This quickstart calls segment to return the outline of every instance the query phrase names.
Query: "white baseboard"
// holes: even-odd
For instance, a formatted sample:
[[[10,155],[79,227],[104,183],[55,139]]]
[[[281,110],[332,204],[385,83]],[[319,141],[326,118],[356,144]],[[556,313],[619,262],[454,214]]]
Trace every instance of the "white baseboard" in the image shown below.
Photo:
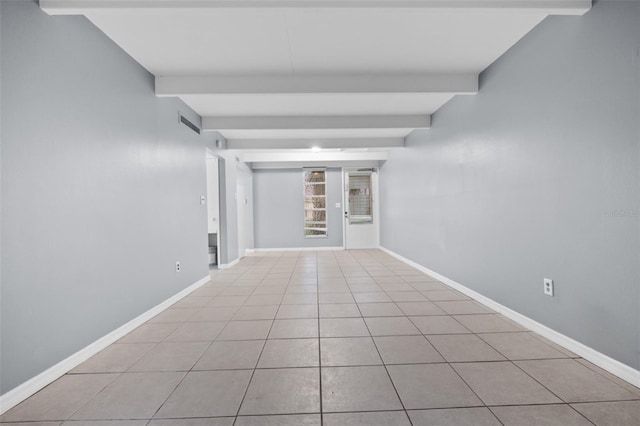
[[[209,281],[211,276],[207,275],[190,286],[152,308],[125,324],[63,360],[13,389],[0,396],[0,414],[4,413],[68,372],[144,323],[185,297]]]
[[[256,248],[252,250],[255,252],[276,252],[280,251],[284,252],[301,251],[330,251],[345,250],[344,246],[336,247],[309,247],[287,248]]]
[[[240,260],[239,258],[236,259],[226,264],[222,264],[218,265],[218,269],[224,270],[222,269],[228,269],[232,267],[237,264]]]
[[[441,282],[466,295],[493,310],[503,315],[526,328],[573,352],[577,355],[635,386],[640,388],[640,371],[635,369],[573,339],[513,310],[458,283],[442,275],[404,257],[390,250],[380,246],[381,250],[399,260],[435,278]]]

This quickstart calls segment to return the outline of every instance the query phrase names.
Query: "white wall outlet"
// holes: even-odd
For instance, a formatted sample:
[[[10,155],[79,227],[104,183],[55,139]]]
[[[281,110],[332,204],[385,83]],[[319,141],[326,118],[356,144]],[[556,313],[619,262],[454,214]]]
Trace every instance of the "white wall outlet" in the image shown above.
[[[181,270],[181,266],[180,261],[176,261],[176,266],[175,264],[176,272],[180,272]]]
[[[335,207],[338,208],[342,207],[341,206],[341,203],[337,202],[339,203],[335,203]]]
[[[552,279],[549,279],[545,278],[544,281],[544,286],[543,290],[545,295],[553,297],[554,295],[554,284]]]
[[[201,195],[200,198],[200,204],[202,205],[206,204],[206,197],[203,195]]]

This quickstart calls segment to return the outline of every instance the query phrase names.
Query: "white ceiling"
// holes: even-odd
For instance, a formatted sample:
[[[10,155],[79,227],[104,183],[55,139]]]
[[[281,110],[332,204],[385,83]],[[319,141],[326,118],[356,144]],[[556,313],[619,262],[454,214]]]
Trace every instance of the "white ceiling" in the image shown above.
[[[41,7],[50,14],[83,14],[156,77],[158,95],[179,97],[203,117],[315,117],[318,124],[327,116],[368,116],[370,120],[407,115],[429,116],[455,95],[474,93],[477,89],[477,76],[481,72],[547,16],[551,14],[582,14],[590,8],[590,0],[355,0],[340,1],[312,0],[72,0],[40,0]],[[217,129],[227,138],[260,141],[268,149],[270,141],[300,141],[300,146],[307,146],[304,140],[335,140],[347,147],[351,138],[361,147],[363,139],[397,140],[411,132],[413,128],[333,127],[328,119],[323,125],[306,128],[279,126]]]

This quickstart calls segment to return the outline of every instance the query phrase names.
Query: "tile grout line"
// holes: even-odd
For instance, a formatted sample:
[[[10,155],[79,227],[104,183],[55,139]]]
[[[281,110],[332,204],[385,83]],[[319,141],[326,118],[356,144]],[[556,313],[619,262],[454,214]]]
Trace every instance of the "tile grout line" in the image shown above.
[[[413,422],[404,403],[401,398],[395,384],[380,352],[376,342],[367,323],[363,316],[362,319],[369,333],[369,337],[373,343],[377,353],[384,368],[388,378],[402,407],[404,413],[411,426],[413,426]],[[362,315],[359,305],[356,304],[357,307],[361,315]]]

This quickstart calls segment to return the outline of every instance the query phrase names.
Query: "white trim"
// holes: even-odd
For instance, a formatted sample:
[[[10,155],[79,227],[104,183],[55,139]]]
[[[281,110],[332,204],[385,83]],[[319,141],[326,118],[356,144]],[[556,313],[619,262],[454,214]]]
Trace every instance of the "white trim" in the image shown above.
[[[240,258],[236,258],[236,259],[228,263],[218,265],[218,269],[228,269],[236,265],[240,260]]]
[[[231,8],[235,9],[252,8],[268,9],[283,8],[316,8],[329,9],[352,8],[376,8],[395,9],[399,8],[430,9],[435,11],[450,12],[464,11],[469,12],[504,12],[538,13],[553,15],[583,15],[591,6],[591,0],[522,0],[518,1],[510,0],[487,0],[483,1],[471,0],[349,0],[337,1],[315,0],[40,0],[40,7],[47,13],[51,15],[74,15],[92,13],[107,13],[111,11],[185,10],[194,10],[198,11],[217,8]]]
[[[517,312],[454,281],[400,255],[380,245],[380,250],[409,265],[435,278],[445,284],[457,290],[493,310],[503,315],[524,327],[571,351],[605,370],[637,387],[640,387],[640,371],[635,369],[612,358],[567,336]]]
[[[285,252],[298,251],[330,251],[345,250],[344,246],[340,247],[309,247],[287,248],[256,248],[254,252],[276,252],[281,251]]]
[[[130,332],[191,293],[209,281],[211,276],[207,275],[193,284],[118,328],[39,374],[0,396],[0,414],[4,413],[54,381],[121,338]]]

